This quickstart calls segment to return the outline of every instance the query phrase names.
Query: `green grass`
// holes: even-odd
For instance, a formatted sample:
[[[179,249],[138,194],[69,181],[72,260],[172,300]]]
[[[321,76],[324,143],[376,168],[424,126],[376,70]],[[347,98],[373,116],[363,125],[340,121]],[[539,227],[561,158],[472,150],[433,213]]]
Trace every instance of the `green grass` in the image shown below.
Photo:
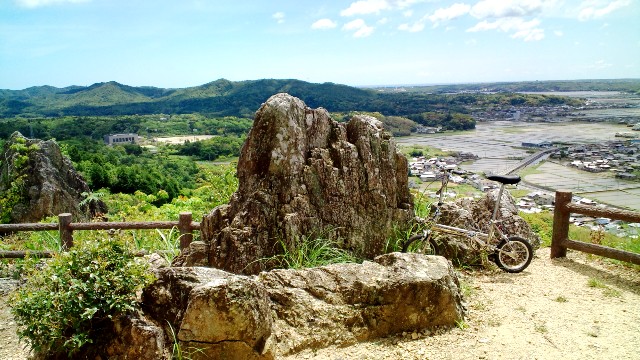
[[[603,231],[595,231],[587,228],[570,225],[569,230],[569,238],[576,241],[580,241],[590,243],[594,243],[618,249],[635,253],[640,253],[640,238],[624,237],[619,237],[613,234]],[[520,216],[531,226],[532,230],[538,234],[541,240],[541,246],[546,247],[550,246],[553,232],[553,213],[545,211],[540,213],[534,214],[521,213]],[[628,262],[622,264],[630,265]]]
[[[529,166],[524,169],[519,173],[522,178],[523,178],[528,175],[535,174],[539,174],[543,173],[542,171],[538,170],[538,168],[542,163],[541,161],[541,163],[531,166]]]
[[[273,257],[263,260],[270,262],[274,261],[279,264],[279,267],[291,269],[297,269],[317,267],[337,263],[351,263],[358,262],[361,260],[353,253],[340,247],[341,239],[335,239],[327,232],[316,235],[304,235],[299,237],[291,244],[287,244],[282,240],[278,241],[282,249],[282,253]]]
[[[619,297],[622,295],[621,292],[608,286],[601,281],[601,280],[594,278],[589,278],[587,285],[588,287],[600,289],[602,290],[604,296],[609,297]]]

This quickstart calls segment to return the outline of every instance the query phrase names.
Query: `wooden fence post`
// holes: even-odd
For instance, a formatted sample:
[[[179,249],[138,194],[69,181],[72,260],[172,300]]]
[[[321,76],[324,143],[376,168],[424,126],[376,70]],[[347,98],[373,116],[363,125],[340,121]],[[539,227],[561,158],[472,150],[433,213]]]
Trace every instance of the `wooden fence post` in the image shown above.
[[[193,240],[193,230],[191,226],[192,220],[192,212],[183,212],[179,214],[179,223],[178,228],[180,232],[180,251],[186,249]]]
[[[553,226],[552,240],[551,245],[550,258],[565,257],[567,248],[562,244],[568,236],[570,213],[565,205],[571,203],[573,193],[565,191],[556,191],[555,200]]]
[[[73,247],[73,234],[72,236],[73,231],[70,226],[72,219],[72,214],[68,213],[59,214],[59,229],[62,251],[66,251]]]

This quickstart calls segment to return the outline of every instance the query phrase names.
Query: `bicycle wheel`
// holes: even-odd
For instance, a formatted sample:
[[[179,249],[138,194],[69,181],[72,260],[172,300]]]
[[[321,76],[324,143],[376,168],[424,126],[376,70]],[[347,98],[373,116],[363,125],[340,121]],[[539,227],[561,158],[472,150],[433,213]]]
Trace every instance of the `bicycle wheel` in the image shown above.
[[[527,268],[532,260],[533,256],[533,249],[529,242],[521,237],[513,236],[499,243],[495,255],[495,261],[498,267],[507,272],[514,273],[520,272]]]
[[[403,247],[402,252],[409,252],[420,253],[428,255],[436,255],[439,253],[438,248],[434,241],[427,236],[421,235],[413,235],[404,243]]]

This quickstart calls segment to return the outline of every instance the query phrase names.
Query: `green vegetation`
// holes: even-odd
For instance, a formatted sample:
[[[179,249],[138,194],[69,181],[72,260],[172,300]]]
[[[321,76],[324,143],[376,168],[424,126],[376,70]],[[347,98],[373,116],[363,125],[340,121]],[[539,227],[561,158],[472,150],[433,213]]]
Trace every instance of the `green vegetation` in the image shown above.
[[[24,201],[27,189],[25,188],[26,166],[29,160],[30,152],[38,149],[36,145],[27,146],[25,138],[17,137],[8,150],[2,147],[3,151],[10,151],[14,153],[14,158],[13,167],[7,169],[8,174],[0,174],[0,188],[6,188],[0,195],[0,223],[7,223],[11,221],[14,207],[18,204]]]
[[[193,189],[182,189],[182,194],[168,202],[158,205],[156,196],[137,191],[133,194],[111,193],[104,189],[90,195],[101,194],[100,198],[108,205],[109,213],[103,215],[103,219],[109,221],[159,221],[178,220],[180,212],[192,212],[194,219],[199,219],[214,208],[219,205],[228,203],[231,196],[237,188],[238,184],[234,166],[230,165],[199,166],[199,172],[194,181],[195,185]],[[137,250],[145,250],[149,252],[160,250],[170,260],[176,255],[179,244],[179,238],[177,230],[122,230],[117,232],[118,237],[132,246]],[[0,250],[16,250],[59,251],[60,247],[59,235],[57,231],[50,232],[20,232],[3,236],[0,245]],[[11,273],[20,273],[21,262],[14,263],[10,260],[2,260],[1,264],[5,271]],[[89,241],[96,234],[92,231],[76,231],[73,236],[75,241]],[[46,223],[57,222],[56,217],[42,220]],[[196,239],[199,233],[195,233]]]
[[[640,238],[620,237],[608,232],[606,232],[602,229],[594,230],[585,227],[581,227],[570,225],[569,230],[569,238],[573,240],[602,245],[622,250],[636,253],[640,253]],[[545,211],[541,213],[533,214],[520,213],[520,215],[531,227],[534,232],[537,233],[541,240],[541,247],[550,247],[553,230],[553,213]],[[633,266],[627,263],[622,263],[626,265]],[[623,224],[623,228],[629,226]]]
[[[88,138],[95,140],[102,140],[105,135],[117,133],[135,133],[150,139],[154,137],[184,135],[244,136],[252,126],[251,118],[233,117],[212,117],[199,114],[183,114],[175,115],[155,114],[150,115],[85,116],[19,117],[0,118],[0,138],[7,138],[15,131],[20,131],[23,135],[43,139],[54,138],[58,140],[80,140]]]
[[[136,261],[131,248],[120,240],[108,237],[81,242],[68,252],[57,255],[42,269],[31,267],[27,282],[14,293],[9,302],[19,328],[18,333],[21,338],[27,338],[32,349],[39,353],[52,356],[61,355],[74,355],[104,331],[109,331],[114,318],[133,311],[139,307],[135,293],[152,281],[152,276],[147,271],[146,264]]]
[[[603,291],[603,295],[609,297],[619,297],[621,296],[621,292],[606,285],[600,280],[596,278],[589,278],[587,285],[588,287],[600,289]]]
[[[549,247],[551,244],[553,229],[553,213],[547,211],[539,213],[521,213],[519,214],[531,227],[534,232],[539,236],[541,241],[540,246],[543,247]]]
[[[299,269],[316,267],[335,263],[358,262],[359,260],[356,256],[349,251],[340,248],[340,239],[335,239],[329,232],[325,232],[319,235],[307,235],[297,238],[295,242],[291,244],[287,244],[282,241],[279,242],[282,249],[282,254],[265,260],[271,262],[276,262],[279,267],[290,269]]]
[[[181,123],[172,121],[174,117],[199,117],[218,118],[223,117],[252,118],[255,112],[266,99],[279,92],[286,92],[301,99],[312,108],[324,107],[331,113],[348,113],[354,111],[384,114],[386,128],[398,135],[406,133],[407,129],[415,126],[411,121],[430,126],[441,126],[445,129],[461,130],[474,128],[475,123],[469,116],[472,111],[479,107],[489,108],[498,106],[581,105],[581,100],[552,95],[529,94],[503,93],[435,93],[416,86],[405,92],[374,91],[330,83],[314,84],[296,80],[279,80],[269,79],[235,82],[222,79],[201,86],[181,89],[164,89],[144,87],[131,87],[113,82],[96,84],[86,87],[58,88],[47,86],[18,90],[0,90],[0,116],[21,122],[21,132],[28,135],[33,128],[34,136],[42,138],[63,138],[57,133],[46,134],[47,128],[39,125],[39,119],[69,117],[69,124],[64,131],[69,135],[77,131],[75,126],[93,122],[96,126],[87,127],[85,135],[94,137],[116,132],[136,132],[144,135],[166,127],[165,121],[175,125],[174,134],[192,134],[196,129],[199,134],[240,133],[234,129],[221,127],[214,124],[189,120]],[[130,123],[118,127],[100,120],[105,117],[118,117],[130,119]],[[152,114],[175,114],[170,116]],[[7,136],[0,132],[0,137]]]
[[[453,113],[446,111],[448,112],[425,112],[409,116],[409,118],[419,124],[429,127],[439,127],[443,130],[470,130],[475,128],[475,120],[469,115],[458,113]]]

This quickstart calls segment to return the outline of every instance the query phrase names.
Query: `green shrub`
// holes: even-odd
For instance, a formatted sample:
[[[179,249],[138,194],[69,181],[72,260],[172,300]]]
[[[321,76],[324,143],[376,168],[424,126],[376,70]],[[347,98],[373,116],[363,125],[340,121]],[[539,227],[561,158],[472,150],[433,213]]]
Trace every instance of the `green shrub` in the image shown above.
[[[146,264],[136,260],[132,251],[122,240],[111,238],[99,238],[78,243],[71,251],[57,255],[41,270],[34,267],[30,270],[27,282],[12,295],[9,302],[13,314],[18,325],[18,334],[21,339],[28,339],[32,349],[38,353],[55,356],[76,354],[84,345],[91,343],[102,331],[110,329],[112,318],[133,311],[138,307],[136,292],[152,281],[152,276],[147,270]]]

